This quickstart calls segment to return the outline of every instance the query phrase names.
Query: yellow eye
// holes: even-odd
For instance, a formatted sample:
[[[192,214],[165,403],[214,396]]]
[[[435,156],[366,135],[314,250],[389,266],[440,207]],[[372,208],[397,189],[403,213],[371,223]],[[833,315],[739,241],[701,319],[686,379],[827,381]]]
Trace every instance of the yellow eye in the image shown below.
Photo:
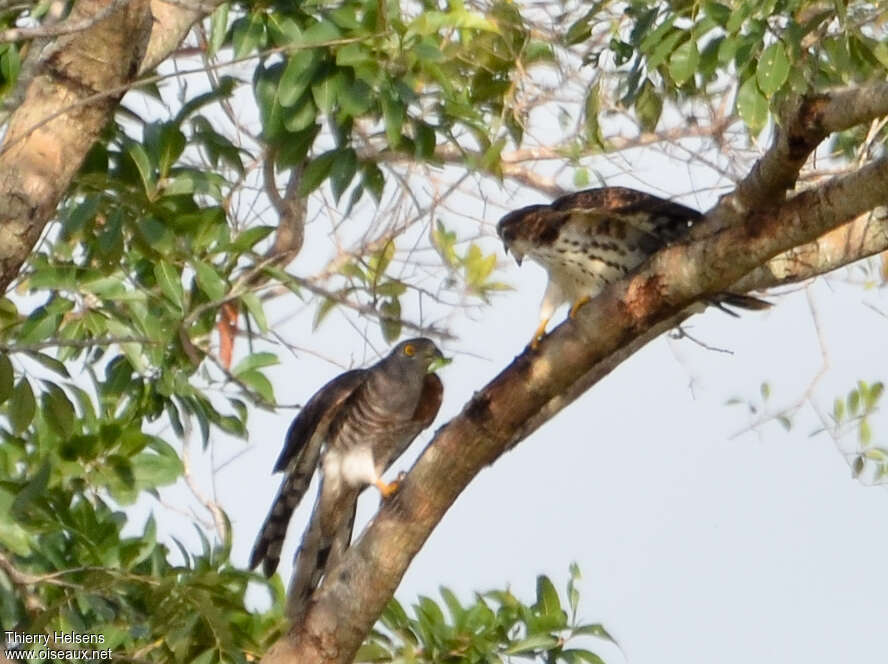
[[[407,356],[411,356],[415,355],[416,350],[414,346],[412,344],[408,344],[404,347],[403,351]]]

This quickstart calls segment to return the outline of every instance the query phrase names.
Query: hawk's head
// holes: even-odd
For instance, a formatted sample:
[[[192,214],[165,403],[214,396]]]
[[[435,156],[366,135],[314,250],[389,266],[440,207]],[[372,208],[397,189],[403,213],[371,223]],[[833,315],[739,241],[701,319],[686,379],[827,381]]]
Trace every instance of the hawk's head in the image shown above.
[[[394,347],[389,356],[400,368],[424,374],[433,364],[444,359],[443,355],[431,339],[420,337],[403,341]]]
[[[497,233],[503,242],[506,253],[511,253],[520,267],[525,255],[532,254],[535,248],[551,244],[556,240],[561,226],[568,217],[570,213],[554,213],[550,205],[532,205],[511,212],[503,217],[497,224]]]

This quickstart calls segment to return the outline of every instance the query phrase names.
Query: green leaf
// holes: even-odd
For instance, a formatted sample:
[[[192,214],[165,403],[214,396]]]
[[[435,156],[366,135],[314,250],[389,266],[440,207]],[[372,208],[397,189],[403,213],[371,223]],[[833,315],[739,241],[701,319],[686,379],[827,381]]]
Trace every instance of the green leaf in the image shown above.
[[[170,169],[182,153],[186,145],[186,138],[178,126],[171,122],[153,122],[145,125],[143,133],[143,142],[150,152],[153,162],[156,162],[160,177],[166,177]]]
[[[875,382],[864,395],[864,401],[866,410],[869,411],[873,410],[878,402],[884,391],[884,384],[881,382]]]
[[[161,258],[155,265],[154,270],[154,275],[161,290],[168,299],[181,310],[184,310],[184,290],[182,286],[179,273],[171,264]]]
[[[243,303],[259,327],[262,333],[268,332],[268,324],[261,301],[254,293],[250,292],[242,295],[240,299]]]
[[[13,432],[17,434],[25,431],[33,419],[36,409],[36,403],[33,391],[29,382],[26,378],[22,377],[13,390],[11,397],[8,404],[8,415]]]
[[[263,127],[263,136],[270,141],[278,139],[284,131],[283,122],[283,108],[280,102],[280,80],[283,70],[283,63],[276,63],[266,68],[262,66],[257,68],[254,83],[255,96],[259,109]],[[309,146],[305,146],[306,151]]]
[[[251,53],[258,48],[262,40],[264,33],[264,25],[263,12],[256,11],[248,16],[238,19],[232,26],[232,43],[234,47],[234,58],[239,59]]]
[[[507,655],[524,653],[526,652],[547,651],[555,647],[560,642],[557,638],[549,634],[537,634],[518,641],[504,651]]]
[[[286,67],[280,80],[280,92],[279,96],[281,105],[287,107],[294,105],[303,95],[307,91],[320,67],[321,61],[319,52],[315,49],[304,49],[296,51],[289,56]]]
[[[859,440],[862,446],[868,446],[872,440],[872,432],[867,418],[863,418],[860,422],[858,434],[859,434]]]
[[[75,409],[63,390],[56,385],[47,383],[47,391],[41,396],[43,414],[44,418],[53,430],[63,438],[69,438],[74,432]]]
[[[600,79],[589,87],[584,103],[584,112],[585,140],[588,145],[603,148],[603,140],[599,123],[600,101]]]
[[[501,154],[506,144],[506,137],[500,137],[488,147],[481,159],[479,165],[482,170],[490,172],[499,176],[502,172],[501,161]]]
[[[334,199],[338,202],[342,194],[347,188],[355,176],[357,169],[357,157],[354,149],[348,148],[339,151],[330,171],[331,188],[334,195]]]
[[[374,100],[371,88],[362,80],[357,79],[351,83],[345,82],[339,92],[339,96],[338,100],[341,111],[347,115],[355,117],[364,114],[373,106]]]
[[[208,55],[212,56],[216,54],[223,44],[227,33],[230,2],[224,2],[217,7],[211,14],[211,26],[209,43],[208,48]]]
[[[852,475],[855,479],[861,474],[864,469],[865,463],[864,456],[859,455],[855,457],[855,459],[852,468]]]
[[[434,158],[437,138],[435,131],[430,125],[420,120],[413,120],[415,143],[415,156],[419,159],[423,159],[428,160]]]
[[[345,78],[341,71],[336,71],[325,76],[320,80],[314,83],[311,88],[312,96],[319,110],[328,115],[333,109],[341,91],[345,84]]]
[[[386,662],[393,661],[393,656],[392,652],[377,641],[370,640],[363,643],[355,656],[354,662]]]
[[[286,115],[284,122],[284,126],[288,132],[298,133],[310,127],[315,121],[317,117],[317,109],[311,95],[305,94],[290,110]]]
[[[741,86],[738,92],[736,104],[738,112],[753,136],[757,136],[767,121],[769,109],[767,100],[759,91],[755,77],[750,76]]]
[[[549,578],[544,575],[537,576],[537,586],[536,590],[537,594],[536,608],[542,615],[551,616],[561,615],[562,610],[557,591]]]
[[[276,354],[269,352],[257,352],[249,355],[241,360],[231,371],[233,375],[238,376],[246,371],[279,364],[279,359]]]
[[[61,316],[59,315],[54,315],[45,307],[39,307],[25,320],[20,329],[18,336],[19,341],[26,344],[37,343],[47,339],[57,332]]]
[[[860,404],[860,395],[857,389],[853,389],[849,394],[847,398],[847,408],[849,412],[852,417],[856,416],[859,410]]]
[[[387,297],[399,297],[407,292],[407,285],[402,282],[395,280],[388,280],[383,283],[377,285],[375,289],[375,293],[380,296]]]
[[[845,414],[845,404],[844,400],[840,398],[836,398],[834,402],[833,415],[836,423],[840,423],[843,419]]]
[[[282,145],[278,145],[278,150],[276,155],[279,168],[286,168],[296,166],[301,166],[321,128],[319,124],[314,124],[294,134],[292,133],[286,135]]]
[[[10,509],[11,513],[20,521],[25,520],[24,512],[29,504],[36,498],[45,494],[49,482],[50,474],[50,466],[48,461],[45,461],[22,489],[17,494]]]
[[[335,24],[327,20],[321,20],[304,31],[302,35],[301,46],[305,47],[326,45],[339,39],[342,37],[342,33]]]
[[[663,103],[653,84],[647,79],[642,87],[640,92],[635,101],[634,108],[640,124],[643,131],[650,132],[654,132],[663,108]]]
[[[669,62],[669,71],[674,81],[680,85],[691,79],[692,79],[697,70],[699,59],[699,54],[695,40],[691,38],[680,46],[671,54]]]
[[[567,649],[561,652],[561,657],[567,661],[572,663],[579,662],[584,662],[590,664],[606,664],[602,658],[588,650],[582,649]]]
[[[299,184],[299,196],[306,196],[320,186],[330,173],[339,151],[337,150],[330,150],[311,160],[306,166]]]
[[[259,242],[275,231],[275,226],[256,226],[247,229],[239,233],[230,243],[229,247],[234,253],[239,253],[252,248]]]
[[[302,39],[302,29],[299,23],[294,17],[278,12],[268,12],[266,15],[269,36],[275,46],[289,46],[295,43],[300,43]]]
[[[729,7],[717,2],[708,1],[703,3],[703,9],[705,14],[720,26],[725,27],[731,16],[732,11]]]
[[[126,153],[130,158],[136,167],[140,177],[146,194],[149,198],[153,197],[156,187],[154,171],[147,152],[144,146],[138,143],[133,142],[128,145],[126,149]]]
[[[267,377],[258,370],[253,369],[242,372],[237,378],[254,391],[268,404],[274,404],[275,400],[273,387]]]
[[[378,204],[381,199],[385,183],[385,178],[380,168],[374,162],[366,162],[362,168],[363,174],[362,179],[362,183],[365,189],[370,192]]]
[[[66,239],[78,238],[88,222],[94,219],[101,203],[101,197],[97,195],[92,195],[87,197],[72,210],[67,213],[64,219],[62,229],[62,237]]]
[[[756,78],[759,88],[768,98],[779,90],[787,80],[790,69],[790,63],[782,43],[777,41],[766,48],[759,59],[756,71]]]
[[[679,30],[675,29],[670,31],[667,35],[653,44],[653,51],[647,60],[647,66],[649,70],[657,68],[667,60],[671,55],[680,41],[689,37],[688,33],[683,30]]]
[[[137,487],[142,488],[151,488],[168,485],[175,483],[184,471],[182,463],[176,454],[157,454],[145,451],[131,457],[132,475]]]
[[[602,625],[597,623],[595,624],[589,624],[580,626],[571,631],[575,635],[582,635],[593,636],[616,643],[615,639],[606,631]]]
[[[198,259],[192,259],[190,262],[195,270],[195,274],[197,282],[201,290],[209,297],[211,301],[219,301],[223,299],[228,290],[226,283],[219,275],[214,267]]]
[[[14,371],[10,359],[6,353],[0,353],[0,405],[10,397],[13,392],[14,382]]]
[[[454,593],[449,589],[443,586],[440,586],[439,591],[447,607],[452,619],[453,623],[457,624],[465,613],[465,610]]]
[[[393,343],[400,337],[402,332],[401,311],[401,306],[398,299],[392,298],[383,301],[379,309],[381,314],[380,325],[384,339],[389,343]]]
[[[376,251],[367,261],[368,271],[368,278],[373,283],[379,283],[386,271],[395,253],[395,242],[389,239],[382,248]]]
[[[387,90],[382,93],[380,98],[382,106],[385,129],[386,136],[390,147],[394,149],[400,145],[402,138],[402,129],[406,116],[406,108],[401,100],[390,90]]]

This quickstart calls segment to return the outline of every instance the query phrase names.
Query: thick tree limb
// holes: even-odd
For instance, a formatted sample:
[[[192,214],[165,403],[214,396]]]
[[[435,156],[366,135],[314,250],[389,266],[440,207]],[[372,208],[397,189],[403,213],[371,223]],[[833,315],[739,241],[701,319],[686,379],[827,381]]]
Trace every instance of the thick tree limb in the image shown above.
[[[126,4],[130,0],[112,0],[112,2],[91,16],[82,16],[75,20],[71,19],[63,22],[29,28],[23,27],[11,28],[0,31],[0,43],[9,43],[18,41],[66,35],[84,31],[108,17],[112,12]]]
[[[62,37],[48,47],[36,74],[28,82],[22,103],[12,116],[0,152],[0,290],[5,290],[27,258],[86,153],[112,114],[128,82],[133,81],[137,72],[153,68],[176,48],[202,13],[156,0],[129,0],[125,2],[106,0],[78,0],[65,24],[72,26],[88,25],[87,29]]]
[[[858,261],[888,250],[888,210],[881,208],[865,214],[823,235],[812,242],[795,247],[773,258],[765,264],[752,271],[731,287],[732,291],[745,292],[801,282],[833,271]]]
[[[395,498],[382,509],[360,539],[349,550],[320,586],[303,621],[267,653],[265,662],[349,662],[391,595],[411,560],[451,504],[477,472],[497,459],[548,405],[608,359],[615,364],[668,327],[692,304],[707,294],[725,290],[772,257],[815,239],[853,218],[888,202],[888,160],[879,160],[853,174],[827,182],[817,189],[806,191],[781,204],[771,205],[766,213],[747,212],[743,223],[720,228],[718,210],[704,225],[703,240],[663,249],[630,280],[614,284],[581,310],[577,318],[558,327],[541,344],[537,352],[525,352],[470,400],[461,413],[442,428],[412,469]]]
[[[778,202],[785,192],[792,189],[802,167],[819,143],[833,132],[840,131],[888,114],[888,84],[880,83],[872,85],[838,90],[826,94],[792,98],[783,106],[781,124],[776,127],[774,140],[768,151],[756,164],[728,198],[734,211],[741,215],[748,211]]]
[[[0,157],[0,290],[5,290],[28,256],[87,151],[112,113],[119,97],[104,97],[88,105],[72,106],[82,99],[121,85],[134,77],[151,32],[151,17],[148,0],[131,0],[88,29],[59,39],[49,47],[40,72],[31,81],[22,104],[12,116]],[[75,5],[69,20],[76,21],[99,14],[110,3],[106,0],[82,0]],[[67,109],[71,110],[34,129],[43,119]]]
[[[197,3],[193,6],[169,3],[162,0],[151,0],[151,11],[154,18],[154,27],[140,71],[141,74],[150,71],[169,56],[172,51],[177,48],[186,36],[194,23],[206,15],[211,7],[216,7],[221,4],[221,0],[212,0],[207,2]]]

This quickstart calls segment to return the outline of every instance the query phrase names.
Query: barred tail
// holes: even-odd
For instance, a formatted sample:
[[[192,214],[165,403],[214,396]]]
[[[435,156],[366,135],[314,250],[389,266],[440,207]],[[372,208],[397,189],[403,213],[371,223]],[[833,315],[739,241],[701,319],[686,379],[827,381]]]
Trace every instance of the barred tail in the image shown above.
[[[770,302],[748,295],[736,293],[725,292],[718,293],[708,298],[708,302],[719,309],[733,316],[739,315],[726,307],[730,306],[748,310],[762,310],[769,309],[772,305]]]
[[[273,575],[279,563],[280,555],[289,523],[293,513],[310,485],[311,474],[293,473],[286,477],[275,499],[257,538],[250,557],[249,564],[250,569],[254,569],[262,562],[263,572],[268,578]]]

